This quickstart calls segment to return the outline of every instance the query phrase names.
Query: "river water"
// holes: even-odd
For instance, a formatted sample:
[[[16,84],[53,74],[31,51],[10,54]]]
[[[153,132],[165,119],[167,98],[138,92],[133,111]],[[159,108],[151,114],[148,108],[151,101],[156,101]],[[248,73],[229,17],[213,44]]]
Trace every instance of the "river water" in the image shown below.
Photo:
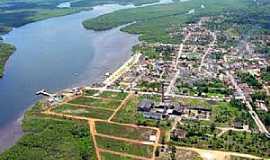
[[[19,123],[25,110],[36,102],[41,97],[35,96],[35,92],[44,88],[52,92],[75,86],[79,86],[101,81],[106,72],[112,72],[122,65],[132,54],[131,50],[132,46],[138,43],[138,36],[125,33],[116,28],[106,31],[97,32],[84,29],[81,23],[84,19],[92,18],[121,9],[130,8],[134,8],[133,4],[124,6],[115,4],[111,5],[94,6],[93,10],[81,12],[76,14],[60,17],[53,18],[29,24],[15,29],[4,37],[5,41],[15,45],[17,49],[15,53],[11,56],[6,65],[4,78],[0,79],[0,153],[6,148],[15,143],[22,133]],[[166,3],[171,2],[171,0],[163,0],[159,3]]]

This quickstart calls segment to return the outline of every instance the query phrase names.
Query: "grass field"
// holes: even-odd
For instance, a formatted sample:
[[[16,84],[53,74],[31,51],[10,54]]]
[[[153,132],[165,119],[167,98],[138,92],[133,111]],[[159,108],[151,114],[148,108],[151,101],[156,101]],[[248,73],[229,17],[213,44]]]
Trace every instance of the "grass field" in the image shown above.
[[[134,155],[145,157],[149,157],[149,159],[152,155],[153,149],[153,147],[148,145],[138,144],[122,141],[106,138],[98,136],[96,136],[96,140],[97,140],[98,147],[105,149],[114,151],[118,152],[122,152]]]
[[[137,109],[137,104],[139,103],[139,99],[137,97],[133,97],[127,102],[126,106],[123,106],[117,113],[113,119],[113,121],[124,123],[135,123],[133,124],[137,123],[137,121],[141,116],[138,114]]]
[[[146,141],[148,141],[150,135],[155,135],[156,133],[156,131],[151,129],[142,128],[136,127],[138,128],[132,127],[124,126],[116,124],[112,124],[104,122],[96,122],[96,129],[98,133],[120,137],[132,139]]]
[[[72,105],[66,104],[59,106],[52,110],[55,112],[62,113],[70,115],[80,116],[84,117],[88,117],[102,119],[107,119],[112,115],[113,111],[106,110],[95,108],[85,108],[77,107]]]
[[[25,134],[15,145],[0,155],[0,160],[33,160],[38,159],[43,160],[62,159],[77,160],[81,159],[88,160],[96,160],[95,150],[93,146],[91,138],[89,129],[87,123],[81,122],[76,122],[68,120],[58,119],[48,117],[44,117],[39,114],[40,110],[40,103],[33,108],[27,112],[24,118],[22,126]]]
[[[76,99],[69,102],[69,103],[74,104],[85,105],[92,106],[100,108],[105,108],[116,109],[121,103],[121,101],[115,100],[111,99],[113,100],[103,99],[99,99],[88,97],[80,97]]]
[[[123,100],[127,97],[128,93],[115,92],[105,91],[103,92],[98,96],[104,98],[109,98],[117,100]]]
[[[125,157],[117,155],[116,155],[109,153],[105,152],[101,152],[101,160],[137,160],[139,159],[128,158],[130,157]]]

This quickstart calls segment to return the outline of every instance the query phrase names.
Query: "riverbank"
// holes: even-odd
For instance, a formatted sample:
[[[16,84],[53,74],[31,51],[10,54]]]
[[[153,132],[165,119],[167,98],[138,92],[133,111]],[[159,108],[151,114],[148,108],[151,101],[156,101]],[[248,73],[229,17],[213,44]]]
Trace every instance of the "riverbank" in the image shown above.
[[[0,155],[0,159],[4,160],[13,159],[24,159],[41,158],[45,160],[48,159],[82,159],[80,158],[95,160],[94,151],[92,147],[91,140],[88,130],[89,130],[87,124],[82,122],[73,122],[69,120],[64,120],[56,119],[52,117],[48,118],[45,116],[40,115],[42,103],[38,103],[32,108],[26,112],[22,124],[23,131],[26,133],[18,142],[18,143]]]
[[[151,3],[155,3],[160,0],[102,0],[104,1],[94,0],[90,1],[86,0],[74,0],[66,1],[68,0],[52,1],[41,0],[35,1],[28,1],[24,2],[7,0],[0,2],[0,11],[1,9],[0,18],[1,16],[0,33],[3,31],[7,33],[11,30],[9,29],[15,27],[20,27],[26,24],[32,23],[40,20],[44,20],[49,18],[63,16],[72,14],[80,12],[84,10],[89,10],[96,6],[101,5],[112,4],[116,4],[127,5],[134,4],[134,6],[138,6]]]
[[[2,78],[4,73],[4,67],[8,59],[16,49],[16,47],[10,44],[0,42],[0,78]]]

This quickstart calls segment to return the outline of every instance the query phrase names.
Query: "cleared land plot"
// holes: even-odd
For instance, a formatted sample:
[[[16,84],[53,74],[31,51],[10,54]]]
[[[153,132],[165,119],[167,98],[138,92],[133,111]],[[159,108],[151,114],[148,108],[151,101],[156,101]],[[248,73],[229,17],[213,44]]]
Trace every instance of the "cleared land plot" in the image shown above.
[[[52,110],[55,112],[62,113],[72,115],[86,117],[96,118],[101,119],[107,119],[112,115],[113,111],[106,110],[95,108],[85,108],[77,107],[72,105],[66,104],[59,106],[56,108]]]
[[[114,115],[113,121],[124,123],[137,123],[137,119],[138,120],[140,116],[138,112],[137,111],[137,104],[139,103],[139,99],[137,97],[133,97],[129,100],[128,100],[127,104],[120,109],[115,116]]]
[[[76,99],[69,102],[69,103],[74,104],[85,105],[92,106],[100,108],[105,108],[116,109],[121,103],[121,101],[115,100],[101,99],[97,99],[89,97],[80,97]]]
[[[105,98],[109,98],[117,100],[123,100],[127,97],[128,93],[117,92],[105,91],[99,95],[100,97]]]
[[[203,160],[198,153],[193,151],[181,149],[176,149],[175,155],[175,159],[180,160]],[[159,157],[154,158],[157,160],[170,160],[171,158],[171,153],[165,152],[161,152]]]
[[[178,99],[174,99],[175,102],[180,103],[184,105],[193,106],[200,106],[206,108],[211,108],[212,105],[216,105],[218,103],[214,101],[200,100],[201,99],[188,98],[180,98],[182,99],[176,98]]]
[[[98,136],[96,136],[96,139],[98,147],[101,148],[117,152],[121,152],[133,155],[144,157],[151,157],[153,152],[153,146],[148,145],[138,144],[122,141],[112,139]]]
[[[137,140],[148,141],[151,134],[152,135],[156,135],[156,131],[151,129],[144,128],[138,127],[132,127],[115,124],[108,123],[104,122],[96,122],[96,128],[97,132],[102,134],[111,135],[118,137],[133,139]]]
[[[101,152],[101,160],[137,160],[139,159],[135,159],[127,157],[116,155],[109,153],[105,152]]]

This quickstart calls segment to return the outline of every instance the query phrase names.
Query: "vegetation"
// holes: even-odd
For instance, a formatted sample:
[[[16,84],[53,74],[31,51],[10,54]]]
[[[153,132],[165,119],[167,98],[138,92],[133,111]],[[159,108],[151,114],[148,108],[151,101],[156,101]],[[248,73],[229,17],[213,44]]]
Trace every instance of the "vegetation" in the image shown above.
[[[25,133],[21,139],[12,147],[0,155],[0,160],[32,160],[36,159],[45,160],[60,159],[83,160],[96,160],[95,151],[92,143],[91,138],[87,124],[83,122],[76,122],[68,120],[58,119],[53,118],[49,117],[45,117],[40,115],[41,104],[39,102],[36,106],[26,113],[23,122],[22,126]]]
[[[269,82],[270,80],[270,66],[268,66],[268,67],[264,69],[260,72],[262,72],[262,80],[266,81],[264,82]]]
[[[178,1],[172,4],[143,7],[134,9],[129,9],[117,11],[113,13],[101,16],[94,19],[88,20],[83,23],[83,24],[87,29],[104,30],[112,28],[118,26],[136,21],[137,22],[124,28],[121,30],[131,33],[136,33],[141,35],[140,39],[149,42],[175,43],[179,43],[182,38],[171,36],[172,29],[181,27],[187,23],[192,22],[199,18],[203,16],[216,15],[221,15],[227,13],[228,9],[231,12],[235,12],[239,10],[245,10],[251,8],[250,10],[259,10],[254,2],[250,1],[240,0],[235,1],[231,0],[222,1],[208,0],[193,0],[191,1],[183,1],[185,2]],[[187,14],[191,9],[195,9],[195,13],[191,14]],[[201,8],[202,3],[207,8]],[[264,6],[265,9],[270,6]]]
[[[263,122],[266,126],[269,131],[270,129],[270,112],[258,111],[257,110],[258,115]]]
[[[135,160],[135,159],[127,157],[120,156],[111,154],[112,153],[102,152],[101,155],[101,160]]]
[[[159,91],[161,88],[161,83],[159,82],[153,82],[143,81],[137,86],[140,88],[144,91]]]
[[[123,100],[127,97],[128,93],[120,92],[119,93],[117,92],[104,91],[103,93],[99,95],[100,97],[105,98],[109,98],[117,100]]]
[[[181,79],[177,80],[180,81],[177,87],[179,93],[193,95],[195,94],[199,96],[217,96],[223,98],[224,96],[228,96],[232,94],[232,90],[221,81],[216,79],[207,81],[206,80],[197,82],[196,83],[192,85],[185,83],[180,83],[181,81]],[[205,94],[207,95],[202,95]]]
[[[180,149],[178,149],[174,148],[176,147],[170,146],[172,152],[170,153],[163,152],[161,154],[160,152],[160,156],[155,158],[157,160],[203,160],[203,158],[196,152],[190,150]]]
[[[74,7],[78,7],[93,6],[104,4],[111,4],[116,3],[124,5],[131,4],[131,3],[135,5],[135,6],[139,6],[145,4],[159,2],[159,0],[96,0],[92,1],[86,0],[79,0],[81,1],[76,1],[72,2],[72,6]]]
[[[98,136],[96,136],[97,143],[98,147],[105,149],[106,149],[118,152],[122,152],[130,154],[145,157],[149,157],[149,159],[152,155],[153,150],[153,146],[148,145],[138,144],[122,141],[112,139]]]
[[[240,78],[240,81],[241,79],[242,83],[246,83],[251,86],[258,88],[262,88],[261,87],[262,84],[257,80],[255,76],[247,72],[239,72],[237,73]]]
[[[143,46],[137,45],[133,47],[133,51],[134,53],[138,52],[143,54],[146,58],[151,59],[158,59],[160,57],[159,54],[155,48],[150,46]]]
[[[237,100],[232,100],[230,103],[224,102],[219,103],[218,105],[214,105],[212,111],[211,119],[212,119],[216,126],[234,126],[235,121],[236,122],[241,123],[247,125],[252,129],[255,129],[256,127],[256,126],[252,118],[249,113],[245,110],[245,108],[244,104],[243,104]]]
[[[85,90],[84,93],[85,96],[93,96],[95,94],[99,92],[95,90]]]
[[[245,158],[247,157],[243,158],[245,157],[234,156],[230,156],[230,160],[254,160],[251,158]],[[259,159],[262,160],[264,159]]]
[[[12,29],[10,27],[4,26],[0,26],[0,35],[5,34],[11,31]]]
[[[6,33],[10,31],[10,27],[18,27],[32,22],[49,18],[53,17],[66,15],[82,11],[82,10],[91,9],[91,7],[98,5],[109,4],[119,3],[124,5],[132,3],[136,5],[140,5],[150,3],[158,2],[158,0],[90,0],[92,1],[84,0],[56,0],[58,1],[52,0],[0,0],[0,11],[1,9],[0,18],[0,33]],[[71,2],[71,8],[61,8],[57,7],[60,3],[65,2]]]
[[[87,97],[80,97],[78,98],[73,100],[68,103],[82,105],[86,105],[91,106],[102,108],[106,108],[115,109],[120,105],[121,101],[110,99],[112,100],[106,99],[93,98]]]
[[[126,138],[133,139],[148,141],[149,140],[149,136],[154,134],[155,136],[156,132],[156,131],[150,129],[135,127],[122,126],[117,124],[113,124],[102,122],[96,122],[96,129],[98,133],[109,135],[113,135],[113,136]]]
[[[180,98],[175,98],[174,101],[178,102],[183,105],[192,106],[199,106],[210,109],[211,104],[212,105],[216,105],[218,103],[214,101],[208,101],[199,99],[189,98],[184,98],[178,99]]]
[[[4,66],[6,62],[11,55],[15,50],[15,47],[9,44],[4,43],[0,42],[0,79],[3,75],[4,70]]]
[[[222,137],[218,137],[215,130],[212,130],[210,126],[201,125],[199,124],[194,123],[192,124],[188,124],[185,126],[180,126],[183,127],[187,130],[188,134],[187,134],[186,138],[179,140],[173,140],[172,143],[173,144],[177,145],[202,148],[218,150],[231,151],[252,154],[257,155],[263,157],[270,157],[269,147],[270,143],[268,139],[263,135],[262,135],[255,133],[239,132],[229,131],[221,136]]]
[[[60,113],[64,113],[72,115],[79,116],[95,118],[103,119],[107,119],[112,115],[113,111],[106,110],[95,108],[85,108],[77,107],[72,105],[66,104],[59,106],[52,111],[54,111]]]

